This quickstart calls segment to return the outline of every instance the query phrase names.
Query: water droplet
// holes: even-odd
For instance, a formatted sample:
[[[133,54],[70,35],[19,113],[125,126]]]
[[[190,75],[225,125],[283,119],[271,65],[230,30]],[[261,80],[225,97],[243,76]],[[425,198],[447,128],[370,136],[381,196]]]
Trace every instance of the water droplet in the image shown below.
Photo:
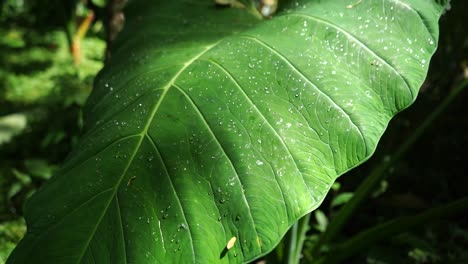
[[[260,166],[264,164],[262,161],[258,160],[257,159],[256,164]]]
[[[186,227],[185,223],[181,223],[180,225],[179,223],[178,230],[179,231],[187,229],[186,228]]]

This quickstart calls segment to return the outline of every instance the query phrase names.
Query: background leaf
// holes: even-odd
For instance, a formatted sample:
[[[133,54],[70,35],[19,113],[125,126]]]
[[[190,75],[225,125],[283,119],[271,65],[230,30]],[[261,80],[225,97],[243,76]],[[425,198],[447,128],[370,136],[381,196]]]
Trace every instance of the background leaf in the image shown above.
[[[429,60],[435,49],[438,35],[437,20],[442,8],[435,3],[421,0],[403,1],[363,1],[349,7],[347,0],[294,2],[279,12],[277,17],[264,21],[241,9],[215,9],[212,1],[148,3],[132,0],[126,9],[127,23],[115,45],[110,63],[99,75],[85,111],[85,131],[80,144],[57,174],[29,200],[26,209],[28,233],[8,260],[12,263],[34,262],[87,263],[176,263],[180,262],[215,263],[238,263],[253,259],[270,251],[293,222],[319,205],[336,177],[362,162],[371,155],[390,118],[413,102],[426,73]],[[221,254],[232,236],[238,241],[225,255]]]

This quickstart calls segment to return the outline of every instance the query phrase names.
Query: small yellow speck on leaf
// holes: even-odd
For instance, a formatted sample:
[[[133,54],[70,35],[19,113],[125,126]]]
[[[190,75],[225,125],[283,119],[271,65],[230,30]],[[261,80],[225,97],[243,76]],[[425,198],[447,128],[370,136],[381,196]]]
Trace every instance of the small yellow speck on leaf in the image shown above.
[[[232,237],[228,242],[226,246],[227,251],[228,250],[231,249],[234,245],[236,241],[236,237]]]
[[[135,181],[136,177],[137,176],[132,176],[127,183],[127,186],[130,186],[134,179]]]

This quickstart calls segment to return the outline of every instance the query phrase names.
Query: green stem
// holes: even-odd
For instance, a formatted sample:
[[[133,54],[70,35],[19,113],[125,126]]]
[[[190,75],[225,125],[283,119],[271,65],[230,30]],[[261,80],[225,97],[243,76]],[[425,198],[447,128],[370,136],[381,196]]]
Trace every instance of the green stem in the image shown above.
[[[344,205],[335,217],[331,221],[326,231],[323,233],[318,242],[311,251],[312,256],[317,257],[320,251],[321,246],[325,245],[334,239],[341,231],[344,225],[353,214],[354,212],[385,177],[386,176],[385,171],[404,155],[430,126],[434,121],[449,105],[466,86],[468,84],[468,80],[464,79],[455,86],[450,93],[424,121],[419,127],[417,127],[407,140],[397,149],[395,153],[388,158],[383,159],[371,172],[367,178],[361,183],[355,192],[353,198]]]
[[[371,244],[383,239],[393,236],[415,227],[420,226],[428,222],[442,217],[446,217],[452,214],[465,211],[468,209],[468,197],[466,197],[442,206],[440,206],[412,216],[407,216],[399,217],[361,232],[335,248],[333,251],[320,261],[322,263],[339,263],[343,260],[366,248]]]
[[[288,246],[285,259],[287,264],[299,264],[300,262],[304,242],[306,238],[306,234],[309,229],[309,222],[311,213],[309,213],[297,221],[291,228],[288,232],[288,235],[286,241]]]

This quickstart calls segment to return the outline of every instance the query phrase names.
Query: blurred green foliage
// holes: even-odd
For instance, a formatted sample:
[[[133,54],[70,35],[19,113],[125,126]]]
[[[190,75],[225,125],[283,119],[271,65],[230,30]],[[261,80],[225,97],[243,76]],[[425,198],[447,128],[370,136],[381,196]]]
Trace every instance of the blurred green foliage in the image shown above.
[[[16,245],[17,241],[21,239],[26,229],[24,221],[21,217],[19,219],[12,221],[0,223],[0,263],[4,263],[8,255],[7,253],[12,251]]]
[[[82,126],[81,109],[92,88],[93,78],[103,65],[105,46],[103,27],[101,22],[95,22],[80,43],[80,63],[76,64],[70,50],[70,38],[69,23],[79,24],[81,15],[86,14],[87,10],[83,3],[76,1],[46,1],[42,0],[30,1],[7,0],[0,2],[0,217],[0,264],[5,259],[25,232],[25,225],[21,217],[23,203],[43,182],[49,179],[74,145]]]

